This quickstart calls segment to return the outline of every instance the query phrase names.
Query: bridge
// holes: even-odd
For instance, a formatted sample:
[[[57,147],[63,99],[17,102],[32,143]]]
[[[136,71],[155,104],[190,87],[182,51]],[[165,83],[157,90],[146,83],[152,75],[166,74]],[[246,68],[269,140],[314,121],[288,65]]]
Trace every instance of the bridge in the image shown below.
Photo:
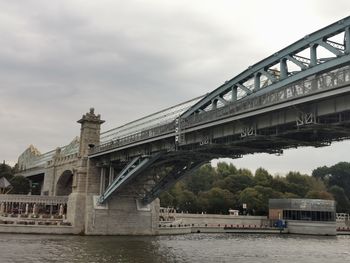
[[[333,141],[349,139],[350,132],[350,17],[346,17],[303,38],[250,67],[209,93],[113,129],[101,133],[100,128],[104,121],[91,109],[77,122],[81,124],[80,138],[76,138],[69,144],[47,153],[41,154],[34,146],[30,146],[19,158],[18,163],[21,175],[28,177],[37,188],[37,194],[53,196],[69,196],[67,206],[67,214],[70,221],[77,230],[86,234],[153,234],[157,232],[159,203],[158,197],[161,192],[167,189],[183,177],[192,173],[202,165],[214,158],[223,157],[237,158],[244,155],[263,152],[281,154],[285,148],[308,146],[320,147],[329,145]]]

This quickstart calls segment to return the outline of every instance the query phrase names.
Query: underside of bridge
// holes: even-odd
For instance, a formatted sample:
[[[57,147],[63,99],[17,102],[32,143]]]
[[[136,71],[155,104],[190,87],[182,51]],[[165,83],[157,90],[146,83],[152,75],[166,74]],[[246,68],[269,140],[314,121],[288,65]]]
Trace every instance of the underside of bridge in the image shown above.
[[[216,158],[239,158],[245,155],[259,153],[282,154],[284,149],[301,147],[305,146],[322,147],[329,146],[332,141],[346,140],[350,138],[350,105],[349,110],[320,116],[305,115],[301,120],[297,118],[290,122],[281,122],[281,124],[260,129],[256,128],[244,133],[233,133],[224,137],[223,133],[228,127],[222,126],[220,130],[210,128],[187,135],[188,143],[171,150],[156,151],[148,154],[147,158],[152,159],[151,163],[133,164],[134,158],[124,160],[114,159],[112,154],[94,158],[97,166],[103,171],[108,171],[102,176],[107,182],[100,186],[101,203],[107,202],[112,195],[128,196],[142,200],[144,204],[148,204],[158,197],[162,191],[166,190],[183,177],[192,173],[202,165]],[[249,119],[248,123],[256,123],[256,119],[264,119],[262,114]],[[138,169],[124,170],[131,165]],[[298,110],[292,109],[297,114]]]
[[[101,171],[110,171],[104,175],[99,174],[100,180],[104,180],[104,185],[110,185],[105,189],[110,191],[109,196],[105,196],[105,200],[100,198],[106,193],[101,186],[94,202],[100,203],[100,210],[95,210],[95,225],[100,217],[101,221],[108,219],[110,223],[100,224],[104,226],[103,231],[98,227],[90,228],[90,233],[111,233],[135,233],[150,234],[155,231],[145,231],[145,229],[154,229],[156,211],[159,205],[157,198],[164,191],[170,188],[178,181],[192,173],[202,165],[213,159],[222,157],[239,158],[247,154],[261,153],[282,154],[284,149],[306,146],[321,147],[329,146],[332,141],[344,140],[350,138],[350,112],[343,112],[341,122],[331,116],[323,123],[311,123],[302,127],[280,127],[261,131],[253,136],[241,137],[229,136],[212,141],[207,144],[199,144],[187,145],[174,151],[166,151],[151,153],[154,158],[151,164],[138,172],[128,174],[122,173],[134,159],[128,162],[114,161],[108,162],[102,158],[93,161]],[[121,183],[121,174],[127,179]],[[122,226],[117,229],[116,225]]]
[[[29,180],[31,188],[31,195],[40,195],[41,193],[44,181],[44,175],[43,173],[32,176],[26,178]]]
[[[72,187],[73,175],[72,171],[68,170],[67,170],[65,171],[64,171],[58,180],[56,187],[56,191],[55,195],[58,196],[68,196],[72,191]]]

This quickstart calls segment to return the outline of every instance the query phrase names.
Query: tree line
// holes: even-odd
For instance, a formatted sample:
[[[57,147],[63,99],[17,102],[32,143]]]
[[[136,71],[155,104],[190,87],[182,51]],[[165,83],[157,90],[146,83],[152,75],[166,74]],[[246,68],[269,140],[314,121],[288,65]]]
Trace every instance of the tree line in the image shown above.
[[[192,213],[204,213],[227,214],[229,209],[236,209],[243,213],[254,215],[268,215],[268,200],[271,198],[305,198],[335,200],[337,203],[337,212],[350,213],[350,163],[342,162],[330,167],[320,167],[312,171],[312,176],[291,171],[284,176],[273,176],[266,170],[262,168],[257,169],[254,174],[249,169],[238,169],[232,164],[221,162],[215,168],[209,164],[204,165],[193,174],[181,181],[177,183],[169,190],[162,193],[160,197],[161,206],[166,207],[175,207],[178,211],[182,211]],[[247,208],[243,209],[242,204],[246,204]]]
[[[257,169],[254,174],[249,169],[237,169],[234,165],[222,162],[219,162],[215,168],[209,164],[204,165],[194,173],[176,184],[169,190],[162,193],[160,197],[161,206],[166,207],[174,207],[179,211],[183,211],[193,213],[204,213],[227,214],[229,209],[234,209],[254,215],[267,215],[268,211],[268,199],[273,198],[309,198],[335,200],[337,203],[337,212],[350,213],[350,163],[346,162],[341,162],[329,167],[325,166],[317,168],[313,171],[311,176],[297,172],[290,172],[283,176],[273,176],[266,170],[262,168]],[[13,188],[8,194],[27,194],[30,190],[30,185],[29,180],[21,176],[14,176],[17,170],[17,166],[12,167],[4,163],[0,163],[0,178],[4,177],[10,182]],[[243,210],[242,204],[247,204],[247,209]]]

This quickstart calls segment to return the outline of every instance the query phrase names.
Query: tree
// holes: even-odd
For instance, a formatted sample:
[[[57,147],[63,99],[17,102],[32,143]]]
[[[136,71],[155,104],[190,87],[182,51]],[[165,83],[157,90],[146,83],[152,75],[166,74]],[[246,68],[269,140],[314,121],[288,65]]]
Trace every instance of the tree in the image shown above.
[[[164,191],[164,192],[160,194],[159,199],[160,197],[160,206],[163,207],[173,207],[175,206],[174,202],[175,198],[172,194],[167,191]]]
[[[260,207],[263,205],[261,201],[261,197],[259,193],[255,188],[249,187],[245,189],[240,193],[239,200],[240,204],[246,204],[248,213],[255,214],[254,210],[255,211]]]
[[[299,172],[289,172],[286,176],[286,180],[288,184],[288,192],[294,193],[295,194],[301,197],[305,197],[305,196],[309,190],[308,181],[308,177],[310,176],[300,174]]]
[[[230,163],[230,164],[223,162],[219,162],[217,165],[216,171],[218,175],[219,178],[225,178],[230,175],[234,175],[238,172],[236,168],[233,164]]]
[[[205,191],[209,190],[212,186],[212,184],[216,175],[215,171],[210,164],[205,164],[207,165],[204,165],[193,174],[187,177],[184,182],[187,187],[188,190],[196,194],[197,194],[201,191]]]
[[[188,190],[185,190],[179,195],[178,200],[178,207],[177,207],[180,211],[191,212],[189,213],[194,213],[198,212],[198,202],[197,197],[195,194]]]
[[[13,188],[10,193],[13,194],[28,194],[30,190],[30,183],[28,179],[22,176],[16,176],[12,178],[10,182]]]
[[[343,189],[348,198],[350,198],[350,163],[346,162],[340,162],[330,167],[325,166],[317,168],[318,169],[313,170],[312,175],[315,178],[320,178],[329,189],[333,186],[337,185],[338,186],[342,186]]]
[[[167,192],[161,194],[161,206],[173,206],[185,211],[192,212],[225,213],[231,208],[242,208],[242,204],[247,203],[249,214],[266,215],[268,212],[268,200],[272,198],[304,198],[329,199],[333,198],[338,202],[337,211],[349,211],[349,197],[346,196],[346,189],[350,189],[347,185],[349,179],[350,167],[350,163],[340,163],[331,167],[322,167],[315,169],[312,176],[307,175],[296,172],[290,172],[285,176],[280,176],[272,177],[267,170],[261,168],[257,169],[254,176],[249,169],[241,169],[237,170],[233,165],[224,163],[219,163],[215,169],[209,164],[203,166],[195,173],[177,184]],[[327,188],[334,184],[339,182],[343,188]]]
[[[329,189],[329,191],[333,196],[336,202],[336,208],[337,212],[342,213],[350,213],[350,202],[348,197],[347,197],[343,188],[339,186],[335,185]]]
[[[234,199],[233,195],[230,191],[221,189],[222,188],[215,187],[206,192],[201,192],[199,196],[200,196],[200,200],[206,205],[205,209],[208,213],[223,214],[227,214],[229,209],[234,205]]]
[[[215,185],[220,188],[228,190],[233,193],[238,193],[238,192],[243,190],[248,187],[250,187],[254,185],[254,180],[253,176],[245,173],[244,174],[230,175],[225,178],[225,179],[218,181]]]
[[[307,179],[307,184],[310,190],[308,191],[322,192],[326,192],[327,189],[326,188],[325,184],[322,180],[322,179],[317,178],[308,176],[306,179]]]
[[[283,194],[283,198],[291,199],[295,198],[299,198],[301,197],[293,193],[286,192]]]
[[[334,165],[329,168],[330,175],[329,180],[329,185],[330,187],[334,185],[342,186],[343,189],[348,198],[350,198],[350,163],[344,162],[339,162],[338,164]]]
[[[270,186],[277,191],[284,193],[288,193],[289,189],[290,191],[290,187],[288,183],[288,182],[285,177],[277,176],[272,179],[271,184]],[[297,197],[299,197],[300,196],[293,194]]]
[[[327,179],[326,178],[329,174],[329,168],[326,166],[322,166],[317,168],[312,171],[312,176],[316,178],[318,178],[323,180]]]
[[[1,165],[0,163],[0,178],[3,177],[4,177],[8,180],[10,181],[12,178],[14,174],[13,170],[10,165],[5,164],[5,163],[4,161]]]
[[[268,172],[268,171],[262,168],[258,168],[255,173],[254,180],[256,185],[267,186],[271,186],[272,180],[273,182],[273,178]]]
[[[332,194],[328,193],[330,192],[324,191],[311,190],[306,194],[306,198],[315,199],[332,200],[334,199],[332,195]]]
[[[283,198],[283,193],[279,192],[275,190],[270,187],[266,187],[258,185],[253,188],[259,193],[260,203],[259,207],[256,208],[255,213],[259,215],[267,215],[268,213],[268,207],[269,199],[276,198]]]

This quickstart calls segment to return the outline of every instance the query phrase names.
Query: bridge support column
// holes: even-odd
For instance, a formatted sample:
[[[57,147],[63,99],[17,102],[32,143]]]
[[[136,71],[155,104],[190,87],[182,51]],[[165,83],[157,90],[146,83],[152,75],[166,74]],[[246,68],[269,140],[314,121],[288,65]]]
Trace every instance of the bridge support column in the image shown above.
[[[76,233],[84,234],[85,228],[85,221],[86,199],[86,194],[85,190],[86,188],[87,166],[87,158],[80,158],[78,161],[78,166],[75,175],[74,174],[76,183],[73,186],[73,192],[69,196],[67,207],[67,218],[70,223],[72,223]]]
[[[90,235],[154,235],[158,234],[159,210],[159,199],[146,206],[143,206],[140,201],[132,197],[128,197],[115,195],[109,199],[106,205],[98,205],[97,202],[99,196],[91,194],[87,196],[86,203],[86,221],[85,234]]]
[[[140,187],[136,185],[124,188],[122,192],[118,192],[114,194],[102,205],[97,202],[100,196],[101,184],[103,185],[106,178],[105,170],[113,170],[109,167],[98,167],[95,161],[90,159],[88,164],[86,205],[85,216],[85,234],[90,235],[154,235],[158,233],[159,211],[159,200],[157,200],[148,205],[142,205],[141,201],[136,199],[132,193],[133,191],[132,187]],[[110,172],[109,175],[110,177],[113,172]]]
[[[68,222],[72,223],[72,224],[75,229],[75,234],[84,234],[85,232],[85,213],[86,199],[86,195],[83,193],[81,193],[74,192],[69,195],[67,206],[67,218]]]

